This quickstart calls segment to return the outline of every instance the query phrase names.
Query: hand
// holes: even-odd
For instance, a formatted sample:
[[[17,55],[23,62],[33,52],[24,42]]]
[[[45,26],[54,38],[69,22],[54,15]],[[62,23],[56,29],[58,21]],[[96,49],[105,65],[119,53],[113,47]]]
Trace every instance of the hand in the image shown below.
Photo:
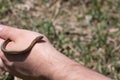
[[[48,61],[48,56],[46,55],[50,55],[49,52],[54,52],[55,50],[49,42],[47,38],[43,35],[38,33],[26,30],[14,28],[2,25],[0,25],[0,30],[1,28],[0,35],[0,44],[2,44],[4,40],[6,40],[8,38],[12,40],[13,41],[9,42],[6,48],[7,50],[11,50],[20,51],[26,49],[30,44],[33,40],[34,39],[38,36],[44,36],[43,40],[45,41],[43,42],[36,43],[31,52],[27,54],[26,52],[26,54],[16,55],[7,55],[7,54],[5,55],[0,49],[0,67],[9,72],[21,78],[28,79],[30,80],[32,78],[32,80],[33,80],[33,78],[37,78],[36,79],[41,76],[42,76],[42,77],[47,75],[46,73],[46,69],[48,73],[47,66],[48,68],[49,64],[45,64],[46,62],[47,59]]]

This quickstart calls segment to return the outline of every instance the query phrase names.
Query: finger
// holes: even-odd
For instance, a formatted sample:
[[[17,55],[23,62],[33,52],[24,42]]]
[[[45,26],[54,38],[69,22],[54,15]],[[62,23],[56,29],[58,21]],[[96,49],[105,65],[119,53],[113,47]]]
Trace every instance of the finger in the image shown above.
[[[0,59],[0,68],[3,70],[8,72],[8,69],[7,68],[4,64],[1,58]]]
[[[0,48],[0,51],[0,58],[3,58],[4,56],[3,52],[1,50]],[[4,40],[0,38],[0,47],[1,47],[2,44]]]
[[[0,38],[5,39],[9,38],[10,39],[14,41],[18,36],[19,34],[20,36],[20,30],[16,28],[11,27],[3,25],[0,25]]]
[[[1,57],[0,60],[0,68],[3,68],[3,63]]]

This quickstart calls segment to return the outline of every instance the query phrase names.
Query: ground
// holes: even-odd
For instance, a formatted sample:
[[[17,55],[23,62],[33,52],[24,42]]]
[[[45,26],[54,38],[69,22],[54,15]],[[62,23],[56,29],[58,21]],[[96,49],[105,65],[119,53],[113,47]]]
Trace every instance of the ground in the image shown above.
[[[120,80],[120,54],[119,56],[120,50],[120,0],[0,0],[0,23],[3,24],[15,27],[20,28],[26,29],[42,33],[48,37],[51,42],[57,49],[70,58],[77,61],[77,62],[86,66],[87,67],[107,76],[112,78],[116,80]],[[3,79],[6,80],[8,79],[4,79],[8,76],[4,75],[3,76],[4,72],[1,72],[1,78],[5,78]]]

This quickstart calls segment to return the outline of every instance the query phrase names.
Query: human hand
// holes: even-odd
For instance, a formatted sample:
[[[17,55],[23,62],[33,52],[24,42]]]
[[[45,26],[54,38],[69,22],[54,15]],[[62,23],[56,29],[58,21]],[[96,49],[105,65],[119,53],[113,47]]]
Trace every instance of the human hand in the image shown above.
[[[0,25],[0,44],[2,44],[4,40],[6,40],[8,38],[12,40],[13,41],[9,42],[6,48],[7,50],[20,51],[26,49],[37,36],[44,36],[43,41],[40,42],[35,44],[35,45],[31,51],[32,52],[24,54],[18,55],[10,55],[4,54],[0,49],[0,67],[9,72],[12,73],[12,74],[24,79],[28,79],[30,80],[30,79],[34,80],[39,78],[42,77],[49,77],[46,75],[50,74],[48,72],[48,70],[49,72],[48,67],[50,67],[50,64],[46,64],[48,63],[48,55],[50,55],[49,53],[56,51],[49,42],[47,38],[43,35],[38,33],[26,30],[14,28],[2,25]]]

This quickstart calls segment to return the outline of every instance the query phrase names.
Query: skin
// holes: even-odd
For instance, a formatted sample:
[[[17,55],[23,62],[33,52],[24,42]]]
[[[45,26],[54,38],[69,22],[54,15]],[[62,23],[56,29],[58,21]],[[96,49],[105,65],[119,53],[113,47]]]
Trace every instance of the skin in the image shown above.
[[[16,51],[20,51],[26,49],[37,36],[44,36],[42,40],[44,40],[44,42],[40,41],[42,42],[35,44],[35,45],[29,53],[18,55],[12,55],[4,54],[1,50],[0,53],[0,66],[3,70],[7,71],[16,76],[24,79],[25,80],[63,80],[111,80],[111,79],[100,74],[87,68],[68,58],[62,54],[52,46],[48,39],[43,35],[38,33],[26,30],[9,27],[4,25],[0,25],[0,45],[7,39],[9,38],[12,41],[8,43],[6,47],[6,50]]]

